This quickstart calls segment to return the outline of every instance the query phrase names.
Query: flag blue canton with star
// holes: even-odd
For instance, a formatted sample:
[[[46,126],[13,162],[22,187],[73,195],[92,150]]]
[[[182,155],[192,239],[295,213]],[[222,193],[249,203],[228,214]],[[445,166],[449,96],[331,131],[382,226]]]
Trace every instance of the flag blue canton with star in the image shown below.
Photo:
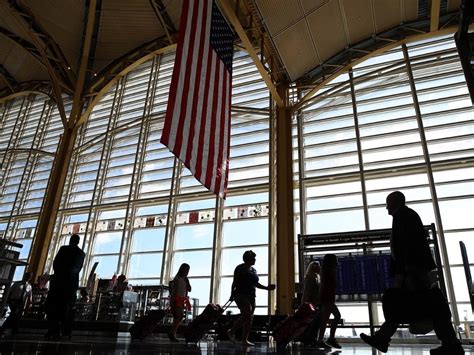
[[[210,36],[210,44],[219,57],[231,75],[232,72],[232,66],[233,50],[234,34],[232,30],[227,23],[217,6],[215,2],[213,2],[212,9],[212,14]]]

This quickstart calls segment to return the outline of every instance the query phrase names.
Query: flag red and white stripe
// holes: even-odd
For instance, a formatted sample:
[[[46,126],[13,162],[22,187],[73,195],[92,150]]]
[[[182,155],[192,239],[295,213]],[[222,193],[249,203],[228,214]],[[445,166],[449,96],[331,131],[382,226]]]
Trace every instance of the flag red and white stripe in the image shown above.
[[[213,0],[191,0],[183,2],[183,6],[175,61],[161,143],[165,144],[184,164],[201,183],[211,191],[224,197],[226,193],[229,169],[232,72],[233,42],[234,35]]]

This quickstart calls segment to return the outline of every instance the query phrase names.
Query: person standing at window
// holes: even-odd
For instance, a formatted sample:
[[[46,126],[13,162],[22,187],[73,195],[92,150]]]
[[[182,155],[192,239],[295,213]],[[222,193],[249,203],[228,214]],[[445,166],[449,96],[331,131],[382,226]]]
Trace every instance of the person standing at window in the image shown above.
[[[233,325],[227,332],[229,338],[232,342],[236,343],[235,334],[236,330],[242,327],[242,344],[245,346],[255,346],[248,339],[255,309],[256,288],[263,289],[270,291],[275,290],[275,285],[271,284],[267,286],[264,286],[259,283],[259,278],[256,271],[253,267],[256,261],[256,255],[251,249],[243,253],[243,263],[239,265],[235,268],[233,281],[231,289],[231,300],[235,301],[240,311],[240,316]]]
[[[50,280],[50,287],[46,303],[48,321],[50,322],[48,331],[45,335],[46,338],[55,338],[63,336],[71,336],[72,326],[74,315],[73,311],[77,292],[79,285],[79,274],[83,266],[85,254],[79,247],[80,235],[74,234],[70,236],[69,245],[62,246],[59,250],[54,260],[53,265],[54,274]]]
[[[169,339],[174,342],[178,342],[176,335],[178,328],[185,315],[185,310],[189,311],[191,307],[188,296],[188,292],[191,292],[191,286],[188,277],[190,269],[190,265],[186,263],[182,263],[175,277],[171,282],[171,289],[170,306],[173,317],[173,322],[170,330],[168,334]]]

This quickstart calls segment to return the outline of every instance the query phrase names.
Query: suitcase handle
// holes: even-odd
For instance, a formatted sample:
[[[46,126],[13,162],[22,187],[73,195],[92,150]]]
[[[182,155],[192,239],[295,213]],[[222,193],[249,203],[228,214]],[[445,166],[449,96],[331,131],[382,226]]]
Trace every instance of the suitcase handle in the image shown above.
[[[222,307],[223,312],[230,306],[233,301],[232,299],[229,299]]]

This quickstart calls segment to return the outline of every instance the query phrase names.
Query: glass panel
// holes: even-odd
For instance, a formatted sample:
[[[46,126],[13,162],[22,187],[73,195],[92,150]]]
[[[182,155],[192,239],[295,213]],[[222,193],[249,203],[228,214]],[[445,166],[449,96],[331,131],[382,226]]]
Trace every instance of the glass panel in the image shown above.
[[[190,267],[189,277],[202,276],[209,276],[211,272],[212,251],[208,251],[199,251],[179,252],[175,252],[173,256],[171,275],[175,275],[179,268],[182,263],[188,263]]]
[[[181,225],[176,227],[175,246],[175,250],[183,249],[204,248],[213,246],[213,241],[214,223],[201,223],[203,224],[191,225]]]
[[[20,252],[19,259],[27,259],[29,255],[30,250],[33,240],[34,239],[18,239],[14,241],[23,245],[23,247],[19,250]]]
[[[190,278],[190,282],[192,290],[189,294],[189,297],[199,299],[199,307],[205,307],[209,303],[210,287],[210,278]]]
[[[166,232],[165,228],[148,228],[146,229],[136,230],[133,232],[131,252],[136,252],[155,251],[155,250],[159,251],[163,250],[164,245],[165,233]]]
[[[268,219],[254,219],[256,220],[234,221],[223,222],[223,247],[243,245],[268,244]]]
[[[459,242],[462,241],[465,245],[469,260],[470,264],[474,263],[474,231],[466,231],[464,232],[449,232],[444,234],[448,253],[449,262],[452,266],[452,264],[462,264],[463,262]],[[474,275],[474,272],[471,274]]]
[[[440,201],[439,203],[443,222],[443,226],[446,230],[451,229],[474,228],[474,220],[472,217],[472,212],[474,209],[474,198],[469,198],[471,199],[467,199],[448,201]]]
[[[91,259],[90,268],[95,262],[99,262],[95,272],[97,274],[97,278],[102,278],[109,279],[113,277],[117,270],[118,255],[114,255],[110,256],[95,256]]]
[[[94,242],[93,254],[102,254],[117,253],[120,251],[120,247],[122,238],[122,232],[107,232],[105,233],[97,233],[95,237]]]
[[[459,302],[467,302],[470,300],[469,295],[465,273],[463,267],[451,267],[451,274],[453,281],[453,287],[455,291],[456,301]],[[473,266],[470,267],[471,275],[474,275],[474,268]]]
[[[160,277],[162,262],[162,253],[149,253],[144,254],[137,254],[131,255],[130,260],[128,277],[133,278],[143,278]]]
[[[313,214],[307,215],[307,234],[313,234],[327,233],[351,231],[365,230],[363,210],[359,210],[324,213]]]

